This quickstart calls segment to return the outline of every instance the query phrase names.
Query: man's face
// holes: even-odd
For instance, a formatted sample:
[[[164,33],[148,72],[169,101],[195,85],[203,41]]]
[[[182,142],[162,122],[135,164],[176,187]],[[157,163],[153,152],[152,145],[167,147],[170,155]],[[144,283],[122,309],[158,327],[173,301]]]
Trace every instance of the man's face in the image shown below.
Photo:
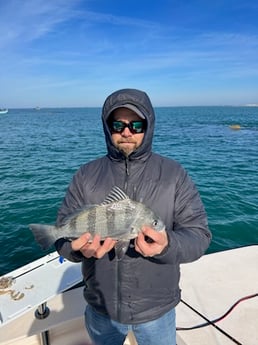
[[[126,156],[128,156],[138,148],[141,144],[143,140],[144,133],[132,133],[128,127],[125,127],[123,131],[119,133],[112,132],[112,139],[114,146]],[[132,121],[144,121],[136,113],[129,109],[125,108],[119,108],[113,111],[112,118],[113,121],[121,121],[128,124]]]

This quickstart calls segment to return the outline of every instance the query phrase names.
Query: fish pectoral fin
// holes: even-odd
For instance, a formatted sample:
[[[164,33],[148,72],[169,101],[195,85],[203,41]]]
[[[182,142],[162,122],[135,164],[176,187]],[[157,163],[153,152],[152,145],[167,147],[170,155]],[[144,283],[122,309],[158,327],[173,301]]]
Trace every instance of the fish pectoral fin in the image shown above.
[[[121,260],[124,256],[129,246],[130,241],[128,240],[121,240],[117,242],[115,246],[115,252],[118,259],[119,260]]]

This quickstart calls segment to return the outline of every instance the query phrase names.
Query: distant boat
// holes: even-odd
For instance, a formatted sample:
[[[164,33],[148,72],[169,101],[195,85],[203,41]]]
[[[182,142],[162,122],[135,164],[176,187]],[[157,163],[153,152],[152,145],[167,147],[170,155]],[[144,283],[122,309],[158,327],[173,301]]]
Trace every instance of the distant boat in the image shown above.
[[[8,109],[0,109],[0,114],[4,114],[8,113]]]
[[[258,103],[249,103],[251,104],[247,104],[244,106],[251,107],[258,107]]]

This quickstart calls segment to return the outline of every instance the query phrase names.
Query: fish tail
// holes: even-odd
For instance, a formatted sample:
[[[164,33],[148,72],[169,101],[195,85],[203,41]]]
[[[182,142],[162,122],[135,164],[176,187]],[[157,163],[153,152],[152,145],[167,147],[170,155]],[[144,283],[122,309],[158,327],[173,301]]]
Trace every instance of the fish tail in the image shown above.
[[[37,224],[30,224],[29,227],[31,230],[33,234],[35,239],[39,244],[43,250],[45,250],[49,248],[55,242],[57,238],[55,235],[55,233],[57,229],[56,227],[51,225]]]

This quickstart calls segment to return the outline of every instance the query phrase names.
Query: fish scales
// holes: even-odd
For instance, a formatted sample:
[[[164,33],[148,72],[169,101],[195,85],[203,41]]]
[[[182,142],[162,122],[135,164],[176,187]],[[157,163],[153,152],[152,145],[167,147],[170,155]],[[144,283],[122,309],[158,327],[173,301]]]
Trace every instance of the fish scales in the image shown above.
[[[123,217],[123,209],[121,203],[119,206],[116,202],[107,207],[110,214],[110,219],[113,218],[113,230],[116,234],[119,230],[119,226],[121,231],[124,231],[125,225]],[[112,231],[112,229],[110,229],[109,232],[110,234]],[[119,209],[121,208],[121,210]],[[119,211],[120,210],[120,213]],[[111,225],[111,222],[110,223]]]
[[[136,238],[144,225],[152,227],[155,231],[163,231],[165,226],[161,219],[150,209],[141,202],[132,201],[119,187],[114,187],[106,198],[101,204],[92,206],[86,206],[83,210],[77,211],[67,219],[65,224],[59,227],[53,225],[41,224],[30,224],[29,226],[32,231],[36,241],[40,244],[43,249],[47,249],[52,245],[60,238],[64,237],[72,239],[80,237],[83,233],[88,232],[94,237],[98,233],[103,241],[106,237],[110,237],[118,241],[115,250],[119,260],[124,255],[128,247],[130,239]]]
[[[75,216],[70,219],[69,218],[64,226],[64,232],[68,231],[70,232],[74,232],[75,237],[76,236],[81,234],[84,232],[88,231],[87,228],[89,228],[91,222],[92,223],[93,222],[92,218],[94,218],[94,209],[91,210],[89,209],[84,212],[76,214]]]
[[[124,235],[127,231],[130,238],[130,233],[131,225],[135,217],[135,207],[128,199],[120,202],[115,202],[107,206],[108,220],[109,220],[107,226],[109,235],[122,233]]]
[[[94,235],[97,234],[104,238],[108,236],[108,224],[106,214],[106,207],[102,206],[101,207],[97,207],[96,210],[95,230]]]
[[[125,218],[125,220],[131,218],[129,219],[134,219],[136,215],[136,207],[134,207],[130,200],[128,200],[129,204],[129,208],[128,206],[125,210],[124,216]],[[140,203],[139,205],[141,205]]]
[[[107,235],[110,235],[115,228],[116,230],[116,215],[115,210],[109,207],[107,207],[105,208],[106,220],[106,225]]]
[[[93,236],[98,233],[102,235],[103,231],[100,229],[104,229],[106,226],[106,217],[103,217],[103,209],[101,208],[94,207],[90,207],[83,212],[77,215],[75,225],[75,229],[71,228],[71,230],[73,230],[80,235],[81,234],[85,232],[90,232],[92,236]]]
[[[88,211],[87,216],[87,220],[85,225],[87,228],[86,227],[85,231],[89,231],[94,235],[96,232],[96,224],[97,214],[97,210],[96,208],[92,208]]]
[[[137,212],[136,214],[136,209],[135,204],[134,204],[129,200],[127,200],[127,207],[125,207],[123,215],[124,219],[124,221],[127,225],[126,224],[127,229],[131,227],[132,227],[132,223],[136,218]],[[128,220],[130,219],[130,225],[128,221]],[[143,205],[139,204],[137,205],[141,206]]]

